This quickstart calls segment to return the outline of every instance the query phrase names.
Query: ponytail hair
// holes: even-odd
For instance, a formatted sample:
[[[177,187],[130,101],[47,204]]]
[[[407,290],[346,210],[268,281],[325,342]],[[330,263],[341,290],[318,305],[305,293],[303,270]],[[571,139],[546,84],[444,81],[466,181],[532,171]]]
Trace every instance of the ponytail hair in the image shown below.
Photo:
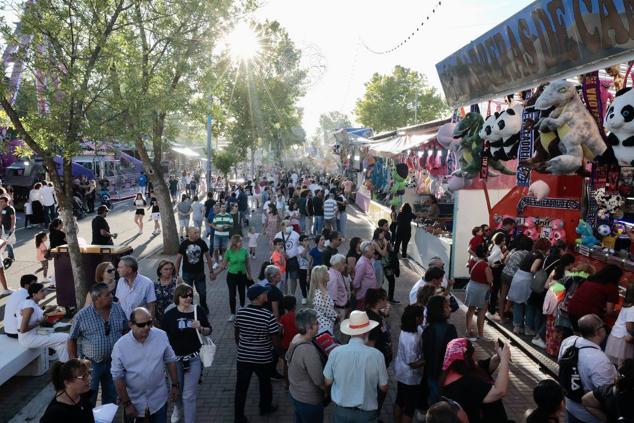
[[[65,389],[65,381],[71,380],[83,373],[88,373],[90,366],[88,360],[70,359],[66,362],[62,362],[58,361],[53,364],[52,371],[52,382],[56,391],[60,391]]]

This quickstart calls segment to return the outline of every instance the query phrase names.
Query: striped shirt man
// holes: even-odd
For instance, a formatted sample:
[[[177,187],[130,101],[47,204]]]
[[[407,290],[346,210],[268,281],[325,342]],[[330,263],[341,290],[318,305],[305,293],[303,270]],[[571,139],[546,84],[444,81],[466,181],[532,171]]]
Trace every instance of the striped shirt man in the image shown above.
[[[237,311],[235,322],[235,327],[239,332],[238,336],[237,359],[238,362],[261,364],[267,364],[272,362],[272,343],[271,336],[279,333],[280,329],[279,325],[273,314],[266,308],[252,304]]]
[[[323,205],[324,213],[324,219],[327,220],[331,220],[336,218],[336,214],[338,206],[336,200],[332,197],[334,196],[330,196],[324,203]]]
[[[216,227],[214,234],[216,236],[224,236],[229,237],[229,230],[233,225],[233,218],[230,213],[219,213],[214,217],[213,223]],[[221,226],[222,230],[218,230]]]

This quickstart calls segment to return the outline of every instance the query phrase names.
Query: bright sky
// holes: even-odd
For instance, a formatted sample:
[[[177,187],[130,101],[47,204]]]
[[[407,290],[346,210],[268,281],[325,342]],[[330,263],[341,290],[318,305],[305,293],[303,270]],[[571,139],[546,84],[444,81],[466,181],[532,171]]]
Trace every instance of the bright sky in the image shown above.
[[[287,29],[291,37],[300,48],[320,52],[326,65],[325,73],[319,82],[310,87],[300,104],[304,109],[304,128],[310,136],[317,126],[320,114],[330,111],[340,111],[348,114],[354,122],[353,112],[356,100],[364,94],[364,85],[374,73],[389,73],[396,64],[414,69],[426,75],[430,84],[442,91],[435,68],[435,64],[458,49],[530,4],[534,0],[442,0],[441,6],[437,6],[438,0],[332,0],[309,1],[305,0],[268,0],[261,9],[256,12],[255,19],[277,20]],[[399,43],[410,34],[429,14],[430,18],[415,36],[396,52],[385,55],[375,55],[365,50],[360,40],[374,50],[386,50]]]

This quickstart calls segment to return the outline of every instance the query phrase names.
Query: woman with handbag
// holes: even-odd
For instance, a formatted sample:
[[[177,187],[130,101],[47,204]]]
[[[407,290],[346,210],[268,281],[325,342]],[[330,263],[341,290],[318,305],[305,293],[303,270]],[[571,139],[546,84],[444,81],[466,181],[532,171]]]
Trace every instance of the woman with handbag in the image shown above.
[[[178,378],[181,389],[179,397],[175,403],[171,421],[180,421],[184,415],[184,423],[196,423],[196,404],[198,392],[198,386],[202,370],[202,365],[200,356],[202,343],[200,335],[207,336],[211,334],[212,328],[203,309],[199,306],[193,304],[193,288],[185,283],[176,287],[174,294],[174,302],[176,306],[166,312],[161,323],[161,327],[167,334],[170,344],[178,358],[177,365]]]

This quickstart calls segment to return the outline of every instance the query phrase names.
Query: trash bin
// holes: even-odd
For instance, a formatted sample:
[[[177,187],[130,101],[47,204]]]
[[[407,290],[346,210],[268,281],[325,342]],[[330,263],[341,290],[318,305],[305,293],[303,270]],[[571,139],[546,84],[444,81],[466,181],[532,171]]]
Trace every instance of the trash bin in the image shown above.
[[[68,245],[64,245],[51,249],[55,271],[55,277],[57,300],[57,305],[73,309],[76,305],[76,301],[74,281],[74,276],[72,272]],[[133,250],[131,246],[115,246],[89,245],[80,247],[82,262],[82,269],[86,286],[86,290],[90,289],[95,280],[95,271],[98,264],[104,261],[111,261],[116,267],[121,256],[130,255]]]

